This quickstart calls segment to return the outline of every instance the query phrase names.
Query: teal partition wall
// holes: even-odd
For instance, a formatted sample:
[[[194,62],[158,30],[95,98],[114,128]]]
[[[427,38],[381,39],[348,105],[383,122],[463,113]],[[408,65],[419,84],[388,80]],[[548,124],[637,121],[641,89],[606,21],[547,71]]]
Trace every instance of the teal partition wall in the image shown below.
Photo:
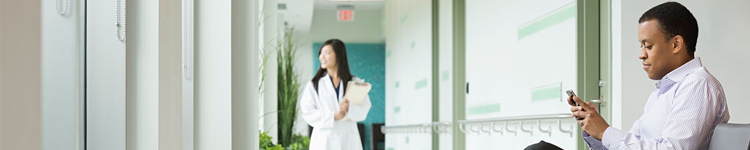
[[[385,44],[348,43],[346,43],[347,55],[350,67],[350,70],[353,75],[363,79],[367,82],[371,83],[373,87],[369,94],[372,104],[372,106],[365,121],[359,122],[365,124],[364,144],[365,150],[370,150],[370,134],[372,130],[371,124],[376,123],[385,123]],[[318,57],[318,52],[322,43],[314,43],[312,48],[313,52],[313,74],[319,69],[320,63]]]

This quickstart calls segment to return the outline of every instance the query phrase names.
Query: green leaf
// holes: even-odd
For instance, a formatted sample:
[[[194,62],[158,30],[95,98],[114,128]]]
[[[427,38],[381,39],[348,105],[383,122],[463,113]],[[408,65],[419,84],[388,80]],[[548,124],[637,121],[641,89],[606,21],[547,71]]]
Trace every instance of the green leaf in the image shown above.
[[[276,48],[278,64],[277,67],[278,74],[277,75],[277,92],[278,134],[279,138],[278,139],[279,145],[285,145],[293,147],[293,129],[296,118],[297,112],[298,95],[300,86],[299,80],[299,73],[295,71],[295,63],[297,48],[297,43],[294,37],[294,29],[292,28],[284,31],[283,35],[284,36],[277,40]]]
[[[272,141],[272,137],[268,135],[268,132],[259,132],[262,133],[258,136],[260,136],[259,141],[259,147],[262,148],[273,147],[274,145]]]

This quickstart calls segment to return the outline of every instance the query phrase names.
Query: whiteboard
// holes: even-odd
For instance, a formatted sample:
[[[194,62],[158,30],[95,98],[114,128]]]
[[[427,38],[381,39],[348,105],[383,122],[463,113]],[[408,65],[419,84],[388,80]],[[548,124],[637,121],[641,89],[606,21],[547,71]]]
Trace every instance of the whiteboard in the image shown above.
[[[577,51],[576,0],[478,0],[466,2],[466,75],[469,88],[466,97],[466,119],[473,119],[566,113],[570,113],[564,91],[570,89],[577,89],[577,64]],[[538,133],[536,122],[523,122],[527,125],[521,126],[519,121],[508,126],[519,130],[516,134],[466,134],[467,149],[482,149],[481,143],[498,143],[504,149],[522,149],[531,144],[544,140],[566,149],[576,149],[576,136],[553,130],[551,135]],[[558,128],[556,122],[541,122],[542,127]],[[537,134],[520,132],[521,127],[535,129]],[[565,128],[576,125],[571,119],[564,122]]]

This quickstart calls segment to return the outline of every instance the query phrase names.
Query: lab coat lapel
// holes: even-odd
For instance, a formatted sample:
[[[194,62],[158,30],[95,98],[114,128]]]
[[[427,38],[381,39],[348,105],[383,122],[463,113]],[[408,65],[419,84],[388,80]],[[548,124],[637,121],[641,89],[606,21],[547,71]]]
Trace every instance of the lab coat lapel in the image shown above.
[[[333,83],[329,75],[325,75],[320,81],[318,86],[320,93],[319,91],[320,99],[325,103],[331,108],[335,111],[338,111],[339,108],[338,105],[337,97],[342,98],[343,93],[339,92],[339,95],[336,95],[336,92],[333,86],[332,87]],[[341,83],[340,82],[339,87],[341,87]],[[341,88],[338,89],[341,90]]]

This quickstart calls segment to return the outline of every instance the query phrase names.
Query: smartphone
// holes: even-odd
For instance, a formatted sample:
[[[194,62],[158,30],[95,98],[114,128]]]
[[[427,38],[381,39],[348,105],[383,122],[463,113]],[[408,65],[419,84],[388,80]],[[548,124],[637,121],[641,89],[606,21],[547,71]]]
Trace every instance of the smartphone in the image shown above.
[[[576,96],[574,92],[572,91],[574,90],[567,90],[566,92],[568,96],[569,96],[571,100],[576,106],[580,106],[578,103],[573,100],[573,96]],[[583,118],[575,118],[578,120],[583,120]],[[583,111],[585,111],[584,109]]]
[[[570,97],[572,102],[577,106],[580,106],[578,103],[573,100],[573,96],[576,96],[573,90],[567,90],[566,92],[569,97]]]

